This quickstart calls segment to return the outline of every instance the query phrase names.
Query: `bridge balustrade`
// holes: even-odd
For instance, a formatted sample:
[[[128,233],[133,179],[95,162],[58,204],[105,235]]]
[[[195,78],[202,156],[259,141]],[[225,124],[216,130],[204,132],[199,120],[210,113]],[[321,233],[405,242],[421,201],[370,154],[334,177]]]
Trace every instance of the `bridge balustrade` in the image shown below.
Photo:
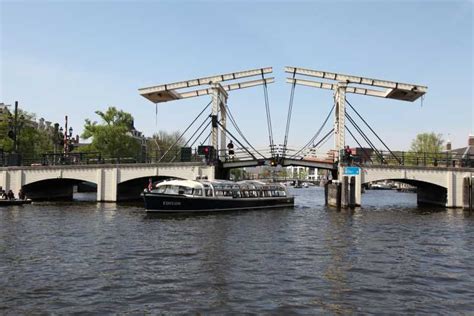
[[[407,166],[434,167],[451,167],[474,168],[474,155],[463,154],[450,152],[440,152],[436,153],[420,152],[392,152],[380,151],[379,154],[374,153],[349,156],[341,155],[343,164],[360,165],[374,165]]]
[[[197,154],[197,149],[186,150],[184,154],[180,148],[168,152],[162,151],[155,151],[149,154],[144,157],[139,153],[134,157],[127,156],[109,157],[103,155],[99,152],[71,152],[66,154],[62,153],[45,153],[37,156],[27,155],[22,155],[11,153],[5,153],[0,150],[0,167],[13,166],[43,166],[66,165],[108,164],[122,164],[145,163],[155,164],[159,162],[163,163],[178,162],[206,162],[204,157]],[[208,162],[212,162],[210,158]]]

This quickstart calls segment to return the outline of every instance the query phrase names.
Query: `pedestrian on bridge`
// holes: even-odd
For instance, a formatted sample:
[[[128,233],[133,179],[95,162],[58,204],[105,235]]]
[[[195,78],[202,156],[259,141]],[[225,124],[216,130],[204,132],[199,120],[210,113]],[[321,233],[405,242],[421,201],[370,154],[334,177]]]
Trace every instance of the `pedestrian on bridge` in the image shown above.
[[[352,159],[351,154],[352,156],[352,151],[348,145],[347,144],[344,150],[344,159],[348,165],[351,165],[352,161]]]

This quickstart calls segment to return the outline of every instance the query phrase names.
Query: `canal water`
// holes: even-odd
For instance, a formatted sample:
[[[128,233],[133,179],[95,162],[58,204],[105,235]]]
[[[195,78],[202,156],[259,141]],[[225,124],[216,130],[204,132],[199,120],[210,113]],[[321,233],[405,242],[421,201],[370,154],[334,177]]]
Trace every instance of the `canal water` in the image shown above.
[[[363,195],[364,207],[351,211],[339,211],[325,207],[323,190],[319,188],[295,189],[296,205],[294,209],[236,212],[190,216],[147,216],[140,205],[97,204],[92,202],[60,203],[37,203],[20,207],[0,207],[0,314],[62,314],[85,313],[109,314],[113,313],[136,314],[258,314],[281,315],[348,314],[474,314],[474,217],[461,210],[416,208],[416,194],[391,191],[369,191]]]

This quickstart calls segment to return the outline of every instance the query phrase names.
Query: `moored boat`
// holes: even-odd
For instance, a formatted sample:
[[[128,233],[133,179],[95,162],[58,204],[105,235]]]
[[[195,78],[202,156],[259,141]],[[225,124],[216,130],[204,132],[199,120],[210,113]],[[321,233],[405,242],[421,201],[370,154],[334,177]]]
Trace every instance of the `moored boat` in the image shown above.
[[[208,181],[208,180],[172,180],[162,182],[152,185],[151,190],[144,190],[143,196],[147,212],[209,212],[235,210],[256,209],[264,209],[284,207],[292,207],[294,204],[294,197],[290,196],[284,186],[278,183],[266,183],[258,181],[243,181],[237,182],[221,180]]]
[[[31,204],[32,200],[30,199],[0,199],[0,207],[2,206],[19,205],[27,204]]]

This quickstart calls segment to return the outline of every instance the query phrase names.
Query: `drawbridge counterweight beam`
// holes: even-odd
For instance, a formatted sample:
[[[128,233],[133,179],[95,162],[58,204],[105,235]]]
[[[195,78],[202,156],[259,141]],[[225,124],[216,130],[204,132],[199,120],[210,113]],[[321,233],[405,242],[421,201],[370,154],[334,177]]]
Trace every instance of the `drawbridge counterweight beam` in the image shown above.
[[[414,101],[426,93],[428,88],[425,86],[377,79],[337,73],[294,67],[285,67],[285,72],[295,74],[312,77],[320,78],[337,82],[344,82],[348,84],[355,84],[365,86],[373,86],[387,89],[383,91],[373,90],[368,90],[368,92],[375,92],[372,96],[376,96],[406,101]],[[324,85],[317,88],[330,89],[335,90],[330,84],[314,81],[302,80],[300,84],[316,87],[316,86],[310,83],[321,84]],[[365,92],[366,89],[358,89],[355,87],[350,91],[346,91],[351,93],[372,95]],[[292,83],[292,78],[288,78],[287,82]]]
[[[139,89],[139,94],[155,103],[165,102],[185,98],[210,94],[212,94],[205,89],[192,91],[185,93],[180,93],[175,90],[190,88],[205,85],[211,85],[217,83],[255,76],[259,76],[273,72],[272,71],[272,67],[268,67],[264,68],[261,68],[244,71],[206,77],[199,78],[190,80],[165,84],[149,87]],[[253,81],[243,82],[234,84],[222,85],[227,91],[250,87],[261,84],[263,84],[264,80],[255,80]],[[268,84],[274,81],[267,81]],[[274,78],[269,78],[269,80]]]

